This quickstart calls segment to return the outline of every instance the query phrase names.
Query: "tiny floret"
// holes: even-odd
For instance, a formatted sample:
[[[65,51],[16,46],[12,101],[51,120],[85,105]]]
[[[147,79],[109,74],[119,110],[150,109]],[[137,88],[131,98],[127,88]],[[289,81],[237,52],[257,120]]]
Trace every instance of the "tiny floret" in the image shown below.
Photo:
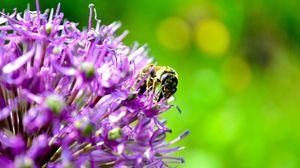
[[[60,113],[63,109],[65,107],[65,103],[63,97],[60,97],[62,96],[55,94],[51,94],[53,95],[48,95],[45,100],[45,106],[51,110],[54,114],[60,114]]]
[[[85,77],[89,79],[93,77],[95,73],[95,68],[93,64],[88,62],[85,62],[80,65],[80,70],[84,73]]]
[[[87,137],[91,135],[94,130],[94,128],[92,124],[92,122],[91,124],[88,117],[83,117],[79,119],[74,122],[74,124],[75,128],[79,129],[81,133],[84,137]]]
[[[108,135],[108,139],[111,140],[115,140],[121,137],[122,135],[121,128],[117,127],[118,128],[113,128],[113,129],[109,131]]]
[[[16,168],[34,168],[34,163],[32,159],[28,157],[17,157],[15,160],[15,164]]]

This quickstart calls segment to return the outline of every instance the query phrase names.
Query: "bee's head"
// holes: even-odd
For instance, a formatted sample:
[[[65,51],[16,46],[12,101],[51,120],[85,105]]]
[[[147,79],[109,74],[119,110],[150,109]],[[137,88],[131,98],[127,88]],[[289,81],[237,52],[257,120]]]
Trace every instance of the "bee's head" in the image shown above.
[[[176,75],[172,73],[166,73],[162,75],[161,82],[162,80],[162,85],[168,89],[168,90],[172,90],[176,88],[178,83],[178,79]]]

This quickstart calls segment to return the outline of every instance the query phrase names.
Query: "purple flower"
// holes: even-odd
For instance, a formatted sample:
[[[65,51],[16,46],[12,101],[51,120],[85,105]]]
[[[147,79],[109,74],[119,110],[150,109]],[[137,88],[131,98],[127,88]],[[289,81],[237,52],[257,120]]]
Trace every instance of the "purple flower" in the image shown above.
[[[126,36],[127,31],[117,37],[114,32],[120,27],[120,23],[116,22],[107,26],[100,25],[100,21],[96,19],[97,23],[96,27],[92,28],[92,15],[93,5],[90,6],[90,16],[87,30],[79,31],[76,23],[63,20],[63,15],[60,11],[60,4],[57,9],[41,13],[37,2],[37,11],[26,10],[23,14],[15,11],[11,14],[1,13],[0,24],[0,165],[7,167],[98,167],[104,166],[113,167],[164,167],[174,163],[183,163],[183,159],[168,155],[183,148],[181,147],[168,147],[187,135],[188,130],[171,142],[165,142],[166,135],[172,131],[165,126],[165,122],[160,120],[158,116],[173,106],[167,102],[164,98],[158,102],[155,99],[155,92],[146,92],[139,94],[139,83],[143,82],[150,74],[144,74],[143,80],[139,81],[141,74],[145,67],[151,63],[152,59],[147,56],[147,48],[143,46],[130,48],[122,43],[122,39]]]

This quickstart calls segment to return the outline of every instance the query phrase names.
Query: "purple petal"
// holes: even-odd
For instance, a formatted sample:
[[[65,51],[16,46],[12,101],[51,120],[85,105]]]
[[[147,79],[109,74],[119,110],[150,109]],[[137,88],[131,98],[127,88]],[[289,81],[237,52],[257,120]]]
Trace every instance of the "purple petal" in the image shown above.
[[[29,58],[30,60],[32,56],[33,56],[35,51],[35,47],[32,47],[28,52],[14,60],[14,61],[10,63],[5,65],[2,70],[3,72],[3,73],[7,74],[12,72],[18,69],[24,65],[24,64],[28,62]]]

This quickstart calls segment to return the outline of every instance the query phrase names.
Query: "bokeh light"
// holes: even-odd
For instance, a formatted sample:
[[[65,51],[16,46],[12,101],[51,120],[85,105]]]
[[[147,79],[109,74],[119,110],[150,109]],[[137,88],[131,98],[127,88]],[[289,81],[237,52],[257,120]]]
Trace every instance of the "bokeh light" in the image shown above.
[[[179,18],[173,17],[171,17],[161,21],[157,28],[157,38],[159,42],[162,46],[172,50],[181,50],[187,48],[190,42],[190,28],[188,24],[183,20]]]
[[[227,59],[224,64],[223,67],[223,74],[224,82],[228,89],[232,90],[230,91],[238,92],[242,91],[250,84],[251,78],[251,70],[247,62],[246,62],[240,57],[235,56],[237,57],[232,57]]]
[[[196,42],[199,48],[200,49],[204,52],[212,56],[222,56],[228,49],[230,42],[230,36],[228,31],[225,25],[221,22],[215,19],[207,19],[200,20],[197,24],[195,29],[196,33]]]

